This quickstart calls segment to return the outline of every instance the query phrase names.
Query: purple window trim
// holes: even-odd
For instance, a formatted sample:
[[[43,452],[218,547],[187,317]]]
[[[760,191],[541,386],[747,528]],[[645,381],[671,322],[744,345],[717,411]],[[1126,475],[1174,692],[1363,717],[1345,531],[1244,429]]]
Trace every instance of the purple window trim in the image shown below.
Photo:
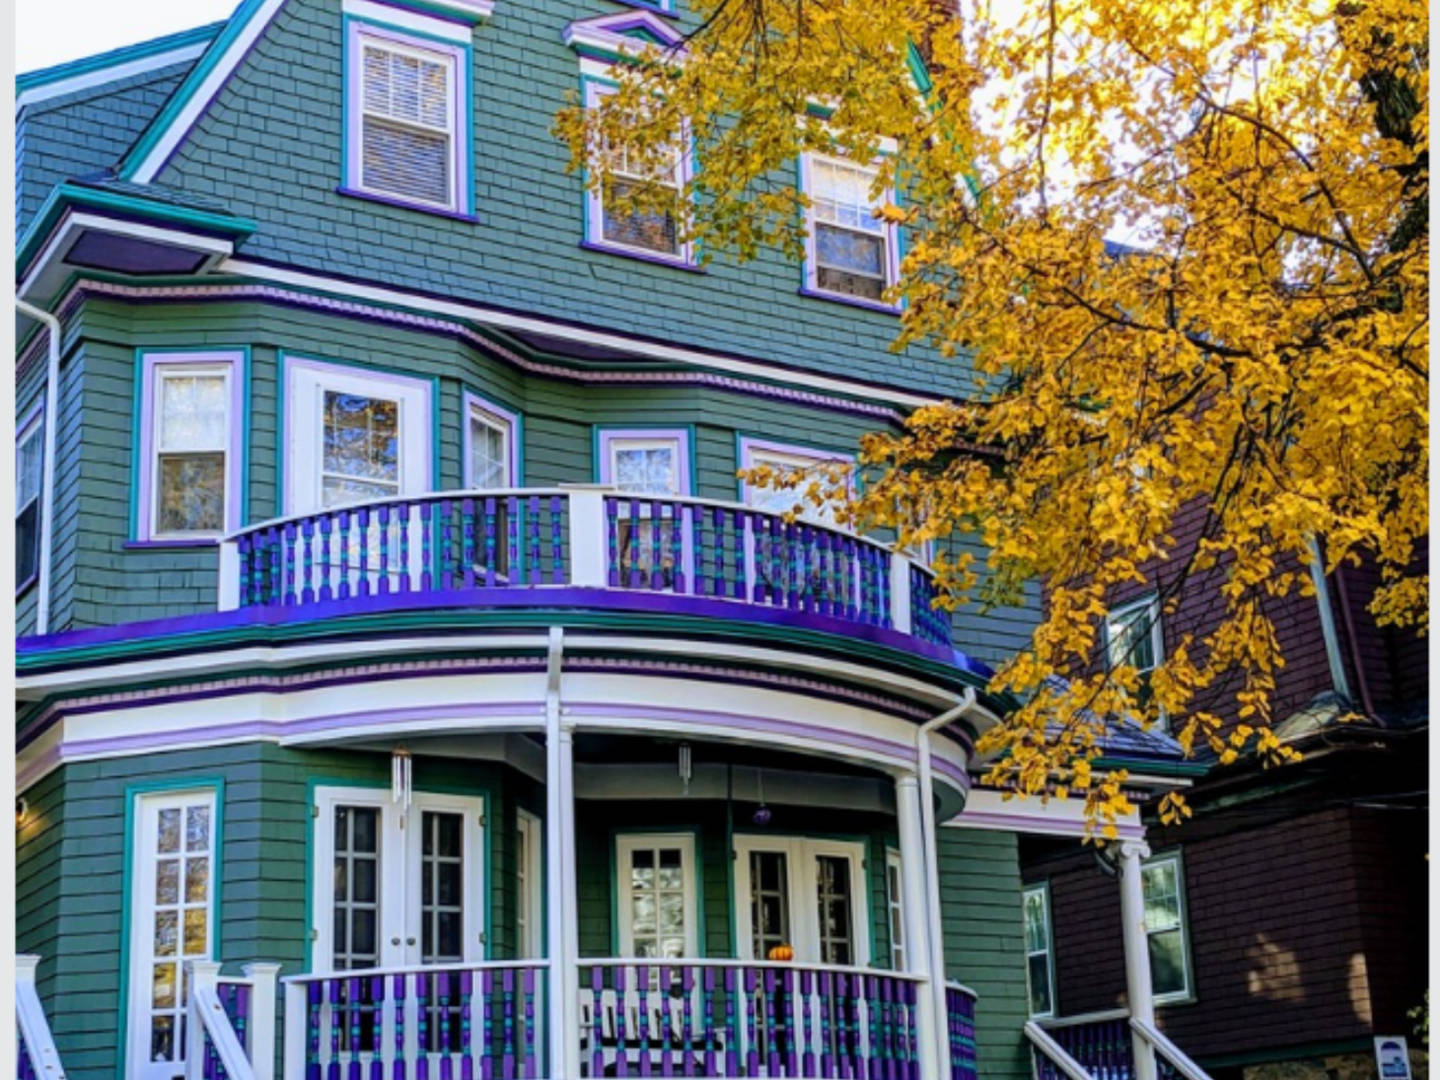
[[[598,459],[596,463],[596,475],[600,484],[614,484],[612,458],[613,444],[618,440],[640,440],[653,441],[674,440],[677,446],[676,465],[678,488],[674,495],[679,496],[692,496],[690,432],[688,428],[619,428],[599,427],[597,431]],[[664,496],[636,496],[642,498],[664,498]]]
[[[691,259],[680,256],[668,257],[662,254],[586,239],[581,241],[578,246],[583,250],[639,260],[701,275],[708,275],[708,270]]]
[[[521,483],[519,463],[519,439],[521,427],[519,415],[470,390],[463,392],[462,468],[467,488],[474,487],[474,478],[470,474],[473,448],[472,444],[471,419],[473,411],[479,411],[503,422],[507,427],[507,473],[504,487],[518,487]]]
[[[282,352],[279,357],[285,405],[284,426],[285,444],[280,448],[284,513],[297,513],[295,497],[295,468],[299,463],[289,451],[298,430],[299,415],[291,413],[298,408],[301,395],[292,382],[295,373],[308,370],[322,377],[326,375],[359,378],[422,393],[422,402],[420,419],[425,434],[422,458],[425,472],[419,490],[432,491],[435,483],[434,383],[428,377],[403,375],[358,364],[322,360],[311,357]],[[320,448],[318,441],[309,460],[312,464],[319,459]],[[404,404],[401,400],[401,431],[405,429]],[[401,493],[406,493],[402,470]]]
[[[471,128],[470,49],[465,45],[412,35],[352,16],[345,44],[345,155],[342,167],[341,193],[464,220],[473,220],[473,176],[471,164],[473,149],[468,143]],[[363,191],[357,184],[361,176],[362,130],[361,42],[367,37],[447,58],[450,63],[450,105],[452,121],[450,158],[453,175],[454,207],[438,207]]]
[[[803,286],[797,290],[797,295],[812,299],[835,302],[890,316],[900,316],[903,309],[897,305],[890,305],[844,294],[827,291],[807,286]]]
[[[857,457],[852,453],[822,449],[800,444],[794,444],[749,436],[739,435],[737,443],[738,468],[743,469],[753,468],[753,452],[757,451],[810,458],[818,462],[843,462],[854,465]],[[742,480],[740,484],[740,502],[748,504],[748,485]]]
[[[458,212],[441,207],[391,196],[375,193],[340,185],[335,188],[336,193],[344,197],[360,199],[404,210],[420,212],[472,224],[478,224],[481,220],[479,216],[473,213]]]
[[[201,368],[227,367],[230,384],[229,440],[226,447],[225,476],[226,488],[224,534],[238,528],[241,520],[241,483],[244,455],[244,413],[245,355],[239,350],[197,350],[190,352],[142,352],[141,391],[141,412],[137,422],[139,460],[133,463],[137,491],[134,542],[170,547],[177,541],[205,540],[213,545],[219,538],[200,535],[155,536],[152,530],[154,520],[155,396],[158,386],[157,369],[174,366]]]

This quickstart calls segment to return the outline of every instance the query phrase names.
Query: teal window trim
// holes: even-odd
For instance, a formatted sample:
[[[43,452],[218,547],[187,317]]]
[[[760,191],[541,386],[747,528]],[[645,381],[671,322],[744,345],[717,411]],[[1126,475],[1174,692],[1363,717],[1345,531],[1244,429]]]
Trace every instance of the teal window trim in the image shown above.
[[[610,893],[610,948],[612,956],[620,957],[620,888],[619,841],[625,837],[691,835],[694,855],[693,880],[695,911],[696,958],[703,959],[707,954],[707,931],[705,913],[703,827],[698,825],[663,825],[659,826],[611,828],[609,841]]]
[[[471,221],[479,220],[475,217],[474,50],[471,43],[409,27],[351,14],[342,14],[342,93],[340,194],[373,200],[387,205]],[[446,58],[454,73],[454,85],[449,88],[454,118],[449,160],[453,171],[453,201],[443,206],[394,194],[364,188],[360,171],[359,119],[356,102],[363,89],[351,55],[358,46],[355,39],[368,31],[378,39]]]
[[[212,929],[212,960],[221,960],[221,940],[220,901],[222,892],[224,859],[223,840],[225,793],[225,778],[221,776],[200,776],[126,785],[124,792],[124,809],[121,898],[121,934],[119,956],[119,984],[116,1037],[117,1041],[116,1068],[117,1080],[126,1080],[128,1061],[130,962],[133,911],[132,896],[134,881],[136,810],[141,796],[209,790],[214,792],[215,816],[212,825],[214,841],[213,891],[210,916]]]
[[[1197,1002],[1193,956],[1191,947],[1183,854],[1179,846],[1153,854],[1142,862],[1142,883],[1145,877],[1145,871],[1169,863],[1174,863],[1181,953],[1185,982],[1183,990],[1151,995],[1154,1005],[1163,1006],[1193,1004]],[[1152,934],[1147,919],[1146,932],[1147,949]]]

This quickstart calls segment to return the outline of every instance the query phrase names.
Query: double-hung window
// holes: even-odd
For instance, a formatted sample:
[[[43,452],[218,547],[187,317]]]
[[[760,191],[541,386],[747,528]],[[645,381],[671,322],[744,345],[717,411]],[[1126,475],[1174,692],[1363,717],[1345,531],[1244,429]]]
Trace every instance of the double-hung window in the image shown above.
[[[675,516],[684,512],[659,500],[690,494],[689,433],[684,430],[602,430],[599,435],[599,482],[612,485],[622,493],[634,496],[635,515],[622,501],[622,517],[616,522],[621,582],[654,581],[657,572],[666,588],[675,581]]]
[[[1159,601],[1155,594],[1150,594],[1116,609],[1110,613],[1106,621],[1107,658],[1110,666],[1131,665],[1140,676],[1140,701],[1142,705],[1148,702],[1150,694],[1150,675],[1164,660],[1164,643]]]
[[[242,453],[243,355],[234,353],[166,353],[142,355],[139,484],[137,539],[144,541],[177,541],[214,539],[239,526]]]
[[[451,43],[350,18],[346,56],[346,149],[343,188],[347,193],[366,195],[419,208],[464,215],[472,213],[468,141],[470,48],[464,36]],[[446,35],[459,28],[427,19]]]
[[[602,187],[587,194],[587,241],[591,246],[661,258],[688,266],[692,261],[692,247],[680,239],[684,215],[684,192],[691,166],[687,140],[682,134],[652,157],[643,160],[627,144],[607,144],[598,150],[599,161],[607,165],[610,175]],[[649,184],[655,201],[642,207],[624,208],[618,204]],[[609,90],[604,84],[588,81],[586,85],[587,105],[594,107]]]
[[[1022,898],[1030,1015],[1040,1017],[1053,1016],[1055,1011],[1054,987],[1053,942],[1048,885],[1043,884],[1023,889]]]
[[[40,495],[43,478],[44,433],[43,412],[38,409],[32,417],[23,421],[17,430],[16,447],[16,489],[15,512],[16,588],[24,588],[38,573],[41,535],[41,504]]]
[[[898,237],[896,227],[876,216],[884,198],[872,194],[878,173],[876,167],[840,158],[809,154],[802,157],[802,184],[810,201],[806,272],[806,290],[817,294],[854,299],[885,307],[882,293],[898,279]]]
[[[1183,863],[1178,851],[1150,858],[1142,866],[1145,924],[1150,958],[1152,989],[1155,1002],[1159,1004],[1187,1001],[1194,997],[1187,937]]]
[[[517,419],[515,415],[472,394],[466,394],[466,487],[478,490],[490,490],[518,486]]]
[[[839,462],[852,462],[853,458],[846,454],[815,450],[741,436],[738,445],[739,464],[742,471],[765,467],[773,471],[777,477],[803,471],[814,471],[815,478],[823,482],[824,478],[818,471],[822,466]],[[834,520],[833,508],[828,505],[816,506],[805,500],[808,480],[795,485],[763,486],[742,482],[742,501],[748,506],[780,514],[796,511],[805,520],[830,525]]]

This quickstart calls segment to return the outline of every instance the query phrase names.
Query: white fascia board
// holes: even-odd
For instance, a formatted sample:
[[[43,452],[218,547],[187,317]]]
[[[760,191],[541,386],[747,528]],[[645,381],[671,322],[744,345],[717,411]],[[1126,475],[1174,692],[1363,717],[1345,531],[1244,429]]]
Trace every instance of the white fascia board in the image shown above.
[[[1051,798],[1043,800],[1038,796],[1005,798],[1003,793],[988,789],[972,788],[963,813],[944,823],[946,827],[1023,833],[1041,835],[1083,837],[1087,831],[1083,800],[1079,798]],[[1121,839],[1144,839],[1145,832],[1137,809],[1120,817],[1116,823]],[[1092,832],[1101,833],[1098,824]]]
[[[938,403],[939,399],[911,392],[864,384],[845,379],[774,367],[760,362],[717,356],[681,346],[636,340],[617,333],[581,328],[464,302],[441,299],[390,287],[361,284],[306,271],[294,270],[232,257],[223,259],[215,268],[218,273],[251,278],[465,320],[504,331],[539,334],[580,344],[627,352],[636,357],[756,378],[912,409]]]
[[[254,44],[264,33],[286,0],[266,0],[230,44],[218,61],[191,95],[185,106],[173,119],[166,130],[136,167],[131,180],[143,184],[152,182],[168,159],[209,106],[213,97],[229,78]]]
[[[28,89],[17,96],[15,102],[16,111],[45,101],[116,82],[180,63],[197,59],[209,45],[208,41],[185,45],[175,49],[82,73]]]

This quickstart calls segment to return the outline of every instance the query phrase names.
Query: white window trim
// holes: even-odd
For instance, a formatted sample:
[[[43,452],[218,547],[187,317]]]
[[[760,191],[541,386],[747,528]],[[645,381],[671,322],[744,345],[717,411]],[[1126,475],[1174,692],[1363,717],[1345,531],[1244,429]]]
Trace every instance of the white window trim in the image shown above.
[[[1185,984],[1182,989],[1159,994],[1152,993],[1152,1000],[1155,1005],[1189,1003],[1196,1000],[1194,981],[1193,960],[1191,950],[1183,857],[1181,852],[1177,850],[1155,855],[1142,861],[1142,884],[1145,870],[1169,863],[1174,864],[1182,962]],[[1146,946],[1148,951],[1151,932],[1147,921],[1146,930]],[[1172,932],[1177,928],[1168,928],[1155,933]]]
[[[1024,887],[1022,891],[1022,921],[1024,917],[1024,905],[1030,895],[1038,893],[1042,896],[1044,907],[1045,956],[1048,985],[1048,998],[1051,1008],[1047,1011],[1029,1013],[1034,1018],[1046,1018],[1055,1016],[1056,996],[1056,984],[1054,964],[1054,942],[1051,903],[1048,883],[1042,883],[1037,885]],[[1025,949],[1025,963],[1027,998],[1027,1011],[1034,998],[1033,990],[1030,981],[1030,957],[1040,954],[1029,949],[1027,942]]]
[[[617,935],[620,957],[635,956],[633,910],[629,885],[625,875],[631,864],[631,855],[638,850],[661,848],[678,848],[681,856],[681,874],[684,893],[685,957],[699,957],[697,866],[695,834],[689,832],[618,833],[615,840],[614,864],[616,877]]]
[[[138,425],[137,496],[135,540],[143,542],[214,540],[241,527],[244,465],[244,354],[236,351],[142,352]],[[166,378],[197,374],[221,374],[225,378],[226,432],[222,441],[224,457],[224,513],[222,529],[162,533],[158,528],[160,500],[159,470],[162,387]]]
[[[885,859],[886,871],[886,910],[888,930],[890,938],[890,958],[892,969],[898,971],[908,971],[908,943],[904,936],[905,921],[903,868],[901,852],[887,846]],[[895,928],[898,924],[900,929],[899,940],[897,944]],[[895,887],[891,889],[892,881]]]
[[[342,191],[420,209],[467,216],[472,213],[470,158],[470,49],[467,37],[452,37],[455,25],[376,4],[346,0],[345,11],[350,18],[345,46],[345,143]],[[447,118],[449,140],[449,189],[445,202],[435,202],[412,195],[367,187],[363,179],[363,50],[366,38],[388,50],[445,65],[448,71]],[[428,37],[416,37],[403,30],[423,31]],[[435,37],[451,37],[453,43],[431,40]],[[390,26],[367,21],[378,17]]]
[[[814,865],[817,855],[845,857],[850,863],[853,966],[864,967],[870,964],[871,925],[869,915],[869,884],[865,870],[865,844],[858,842],[763,834],[737,834],[734,838],[734,861],[736,945],[740,958],[746,960],[766,959],[753,956],[753,925],[750,908],[751,881],[749,856],[753,852],[784,852],[787,858],[792,944],[796,949],[796,961],[817,961],[820,938],[816,901],[818,885]],[[817,950],[817,957],[804,957],[801,952],[811,946]]]
[[[685,267],[696,267],[693,242],[683,242],[678,245],[678,251],[670,253],[617,241],[604,237],[604,209],[603,192],[588,187],[589,173],[588,167],[585,174],[587,185],[585,190],[586,206],[586,245],[595,248]],[[685,193],[693,175],[693,145],[688,129],[683,129],[680,136],[681,151],[677,165],[677,201],[683,211],[685,204]],[[588,76],[585,80],[585,103],[587,108],[595,108],[602,97],[615,92],[614,84]]]
[[[1106,616],[1106,646],[1107,660],[1111,667],[1131,663],[1131,659],[1117,655],[1120,641],[1119,635],[1128,617],[1138,612],[1144,612],[1148,619],[1153,653],[1156,667],[1163,664],[1165,656],[1163,629],[1158,594],[1151,593],[1115,608]],[[1154,670],[1153,668],[1139,669],[1142,673]]]
[[[506,472],[502,488],[518,487],[520,483],[518,446],[520,425],[518,415],[505,409],[478,395],[467,391],[465,395],[465,415],[462,451],[464,455],[465,488],[482,490],[473,472],[473,445],[472,422],[477,419],[483,424],[502,433],[504,437]]]
[[[523,875],[523,881],[517,897],[517,910],[524,913],[525,924],[523,941],[517,936],[516,947],[518,956],[524,958],[536,958],[544,955],[545,949],[543,926],[544,914],[542,881],[543,873],[542,847],[544,839],[544,831],[540,817],[522,809],[517,809],[517,833],[526,834],[525,864],[520,868]]]
[[[854,465],[855,457],[846,453],[741,436],[738,441],[739,466],[743,471],[766,465],[782,470],[808,469],[835,463]],[[802,503],[801,518],[814,523],[834,525],[834,518],[828,507],[818,509],[800,500],[798,491],[796,501]],[[740,500],[747,506],[756,506],[756,498],[763,490],[740,480]]]
[[[126,1075],[140,1080],[164,1080],[185,1074],[185,1046],[176,1030],[178,1060],[168,1063],[151,1062],[149,1057],[152,984],[154,905],[156,886],[155,840],[151,823],[162,808],[182,809],[181,847],[184,851],[184,809],[203,805],[209,809],[209,877],[207,906],[205,958],[217,955],[216,920],[219,910],[216,888],[220,847],[217,788],[199,787],[134,794],[129,875],[130,894],[126,1050]],[[184,921],[177,930],[176,964],[183,966]],[[184,879],[179,882],[183,896]]]
[[[433,491],[433,384],[430,380],[289,355],[282,356],[285,383],[284,514],[317,512],[322,508],[323,418],[324,393],[330,390],[399,402],[399,496],[413,496]],[[363,502],[380,500],[377,496],[359,500]]]
[[[326,786],[314,788],[315,813],[312,819],[313,885],[310,972],[329,973],[333,962],[334,846],[334,812],[339,805],[380,809],[379,866],[378,880],[380,904],[377,932],[382,966],[406,966],[419,963],[420,931],[412,916],[420,911],[421,886],[419,829],[411,827],[426,810],[457,813],[463,816],[462,847],[464,858],[464,910],[461,937],[465,963],[484,961],[487,945],[482,939],[485,922],[483,798],[478,797],[414,792],[403,829],[400,808],[387,788]],[[403,845],[398,873],[391,848],[398,841]]]
[[[816,247],[816,218],[813,205],[806,210],[804,292],[823,298],[833,299],[888,311],[900,311],[899,305],[820,287]],[[878,171],[878,162],[860,163],[841,156],[806,152],[800,155],[800,169],[802,190],[808,198],[813,191],[812,167],[815,161],[825,161],[852,168],[858,168],[874,172]],[[899,250],[899,228],[893,223],[885,221],[883,233],[886,245],[885,289],[895,285],[899,278],[900,255]],[[882,199],[893,203],[895,199],[894,190],[887,187],[882,194]]]

